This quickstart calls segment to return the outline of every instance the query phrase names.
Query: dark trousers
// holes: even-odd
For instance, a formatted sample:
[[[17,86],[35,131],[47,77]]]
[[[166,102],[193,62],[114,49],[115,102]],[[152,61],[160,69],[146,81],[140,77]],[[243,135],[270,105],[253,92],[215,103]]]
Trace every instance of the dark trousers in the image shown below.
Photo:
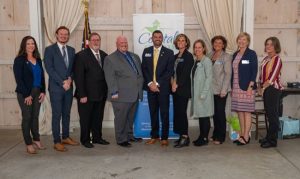
[[[83,144],[91,142],[90,133],[92,133],[92,141],[95,142],[99,141],[102,137],[102,124],[104,112],[105,102],[105,100],[101,101],[89,101],[89,99],[87,103],[80,103],[79,98],[77,101],[78,105],[78,109],[80,120],[80,127],[81,131],[80,138],[81,143]]]
[[[173,122],[174,126],[173,128],[174,132],[180,135],[188,135],[188,124],[187,109],[189,98],[183,97],[176,94],[173,94],[173,102],[174,116],[174,120]]]
[[[199,119],[199,123],[200,133],[199,138],[204,139],[206,139],[207,141],[208,137],[210,128],[211,127],[210,122],[210,117],[202,117],[200,118]]]
[[[36,141],[40,141],[39,128],[39,119],[38,121],[40,108],[41,103],[39,101],[40,89],[36,88],[32,88],[31,95],[33,99],[31,105],[26,105],[24,102],[25,99],[22,94],[18,93],[17,96],[18,102],[22,112],[22,131],[24,140],[26,145],[30,145],[32,144],[32,140]]]
[[[168,139],[169,131],[169,94],[165,95],[161,95],[158,93],[156,93],[148,92],[148,101],[150,113],[151,121],[151,138],[159,138],[159,111],[160,113],[161,120],[162,126],[161,140],[166,140]]]
[[[277,144],[277,140],[279,127],[279,104],[281,93],[281,91],[277,89],[272,86],[269,86],[269,87],[265,89],[263,96],[264,100],[264,106],[266,113],[267,118],[269,123],[268,128],[266,139],[270,142],[274,144]]]
[[[212,138],[215,140],[222,142],[224,142],[226,137],[226,116],[225,109],[226,105],[227,95],[224,97],[223,98],[218,95],[214,95],[214,114],[213,119],[214,125],[214,129]]]
[[[54,140],[54,143],[59,143],[61,142],[60,131],[60,123],[62,120],[62,138],[64,139],[69,137],[70,114],[73,98],[73,90],[72,88],[67,91],[60,91],[58,92],[54,91],[50,91],[50,99],[52,111],[52,132]]]
[[[115,117],[114,121],[115,129],[115,135],[117,143],[120,143],[129,141],[129,139],[133,138],[133,128],[134,118],[136,110],[137,105],[137,101],[135,102],[116,102],[112,101],[112,105]]]

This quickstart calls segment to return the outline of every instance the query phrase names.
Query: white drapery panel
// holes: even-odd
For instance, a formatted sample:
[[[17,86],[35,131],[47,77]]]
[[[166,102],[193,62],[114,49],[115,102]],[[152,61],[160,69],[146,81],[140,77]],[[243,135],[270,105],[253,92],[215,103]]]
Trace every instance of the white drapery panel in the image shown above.
[[[204,30],[209,39],[212,39],[216,35],[222,35],[226,38],[228,42],[227,47],[227,51],[230,53],[234,52],[237,48],[236,43],[236,39],[237,35],[241,32],[242,26],[243,8],[243,4],[244,0],[193,0],[193,3],[197,18],[198,22],[204,27]]]
[[[55,34],[55,30],[60,26],[65,26],[69,28],[71,34],[73,32],[80,20],[84,13],[84,5],[82,4],[82,0],[43,0],[43,5],[44,17],[46,32],[48,38],[51,43],[54,43],[56,40]]]

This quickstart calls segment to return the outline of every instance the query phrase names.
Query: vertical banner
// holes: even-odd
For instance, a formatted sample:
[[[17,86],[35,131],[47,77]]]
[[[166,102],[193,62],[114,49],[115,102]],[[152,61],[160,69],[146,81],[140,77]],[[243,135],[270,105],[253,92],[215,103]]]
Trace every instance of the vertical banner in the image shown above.
[[[163,45],[168,48],[173,49],[174,53],[178,53],[174,46],[173,42],[178,34],[184,33],[184,14],[133,14],[133,37],[134,52],[141,57],[144,49],[145,48],[153,45],[151,37],[153,31],[158,30],[162,31],[163,35]],[[151,124],[150,115],[147,97],[147,93],[144,91],[143,97],[143,101],[139,102],[136,113],[135,117],[134,130],[134,135],[137,137],[150,138]],[[179,137],[173,131],[173,101],[170,95],[170,103],[169,116],[170,124],[169,137],[174,138]],[[161,122],[160,124],[160,132],[161,130]]]

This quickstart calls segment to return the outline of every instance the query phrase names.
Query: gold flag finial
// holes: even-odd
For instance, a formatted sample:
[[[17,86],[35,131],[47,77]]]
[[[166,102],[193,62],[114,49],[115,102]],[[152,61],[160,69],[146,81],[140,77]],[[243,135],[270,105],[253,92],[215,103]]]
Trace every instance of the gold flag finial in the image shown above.
[[[87,10],[88,12],[89,0],[82,0],[82,4],[84,5],[84,9],[85,13]]]

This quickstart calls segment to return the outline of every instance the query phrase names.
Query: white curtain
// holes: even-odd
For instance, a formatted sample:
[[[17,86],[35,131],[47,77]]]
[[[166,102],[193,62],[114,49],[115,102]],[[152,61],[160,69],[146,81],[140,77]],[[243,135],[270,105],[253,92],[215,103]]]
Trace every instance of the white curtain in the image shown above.
[[[237,35],[241,32],[242,26],[243,8],[243,4],[244,0],[193,0],[193,4],[195,9],[198,22],[204,27],[204,30],[208,38],[211,39],[216,35],[222,35],[226,38],[228,42],[227,47],[227,52],[232,53],[237,49],[236,43],[236,39]]]
[[[44,17],[46,33],[49,41],[52,43],[56,42],[55,32],[58,27],[62,25],[68,27],[71,33],[73,32],[79,22],[81,18],[84,14],[84,5],[82,4],[82,0],[43,0]],[[51,126],[52,117],[51,110],[51,106],[50,102],[49,93],[45,93],[47,94],[43,103],[41,107],[39,119],[39,131],[41,135],[49,135],[52,133]],[[77,114],[71,113],[71,119],[78,119]],[[72,131],[74,127],[74,123],[70,122],[70,130]],[[48,83],[48,78],[47,73],[45,73],[46,79],[46,83]],[[76,115],[76,117],[73,116]]]
[[[64,26],[68,27],[70,29],[70,33],[72,33],[76,27],[84,13],[84,5],[82,4],[82,0],[43,0],[44,22],[45,20],[46,33],[48,38],[51,43],[53,43],[56,41],[55,32],[58,27],[63,25]]]

